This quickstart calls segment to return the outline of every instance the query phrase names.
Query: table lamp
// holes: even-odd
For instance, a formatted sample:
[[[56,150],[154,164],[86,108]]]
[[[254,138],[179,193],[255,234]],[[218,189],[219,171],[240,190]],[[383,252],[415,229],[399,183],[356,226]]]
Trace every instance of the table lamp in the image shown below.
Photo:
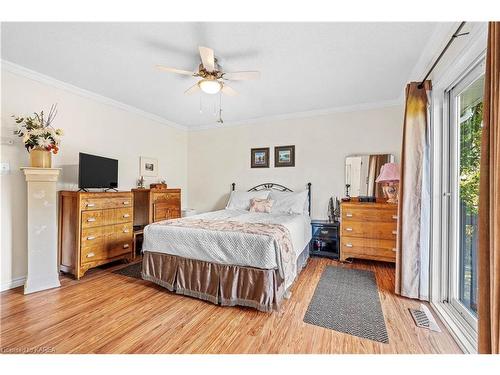
[[[376,180],[377,183],[383,183],[383,187],[382,187],[384,194],[388,199],[387,202],[389,203],[398,204],[399,188],[399,183],[400,177],[398,164],[394,163],[386,163],[381,167],[381,171],[379,175]]]

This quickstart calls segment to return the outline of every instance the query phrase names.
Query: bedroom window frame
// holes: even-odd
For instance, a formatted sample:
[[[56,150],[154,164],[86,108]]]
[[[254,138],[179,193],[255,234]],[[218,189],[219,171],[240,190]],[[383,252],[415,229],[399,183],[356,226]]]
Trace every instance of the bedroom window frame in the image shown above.
[[[456,211],[452,197],[457,195],[456,185],[451,186],[452,179],[458,176],[458,165],[453,164],[456,160],[459,149],[456,145],[459,132],[453,125],[455,118],[453,101],[456,93],[480,77],[484,73],[485,49],[464,69],[454,68],[455,80],[433,93],[440,96],[433,108],[433,127],[435,138],[433,142],[434,147],[433,156],[433,176],[437,181],[433,181],[433,219],[439,221],[433,224],[431,266],[431,283],[430,298],[431,306],[448,328],[461,348],[467,353],[477,353],[477,319],[462,305],[453,299],[459,293],[457,280],[459,251],[450,252],[451,246],[457,246],[453,241],[456,237],[456,226],[452,218]],[[435,125],[441,125],[439,130]]]
[[[458,220],[458,203],[459,188],[457,183],[459,176],[460,140],[459,128],[457,126],[457,98],[463,91],[484,74],[484,56],[480,56],[472,66],[468,67],[452,85],[445,91],[443,131],[443,152],[442,185],[443,206],[442,211],[442,226],[443,230],[442,245],[441,290],[440,303],[443,309],[472,347],[476,350],[477,336],[477,319],[459,300],[460,277],[459,272],[460,253],[457,240],[459,235]]]

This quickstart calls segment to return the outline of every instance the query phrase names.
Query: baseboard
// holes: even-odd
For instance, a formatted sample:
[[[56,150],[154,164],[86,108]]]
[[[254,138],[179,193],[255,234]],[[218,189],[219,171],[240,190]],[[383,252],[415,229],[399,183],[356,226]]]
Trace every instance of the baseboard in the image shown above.
[[[4,291],[22,286],[24,285],[26,278],[24,275],[23,277],[21,277],[15,278],[1,284],[1,289],[0,291]]]

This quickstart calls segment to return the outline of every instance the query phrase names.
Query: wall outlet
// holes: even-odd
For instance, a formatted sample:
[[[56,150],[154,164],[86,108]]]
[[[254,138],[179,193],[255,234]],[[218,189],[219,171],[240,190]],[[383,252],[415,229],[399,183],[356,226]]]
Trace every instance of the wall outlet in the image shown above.
[[[10,163],[8,162],[0,162],[0,175],[5,175],[10,174]]]

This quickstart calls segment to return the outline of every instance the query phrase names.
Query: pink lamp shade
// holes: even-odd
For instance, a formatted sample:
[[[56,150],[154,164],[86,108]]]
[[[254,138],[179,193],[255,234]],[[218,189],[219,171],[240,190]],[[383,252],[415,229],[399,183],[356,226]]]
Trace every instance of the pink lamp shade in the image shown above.
[[[379,176],[377,177],[376,181],[377,183],[382,182],[397,182],[400,180],[399,167],[397,163],[386,163],[381,167],[381,171]]]

